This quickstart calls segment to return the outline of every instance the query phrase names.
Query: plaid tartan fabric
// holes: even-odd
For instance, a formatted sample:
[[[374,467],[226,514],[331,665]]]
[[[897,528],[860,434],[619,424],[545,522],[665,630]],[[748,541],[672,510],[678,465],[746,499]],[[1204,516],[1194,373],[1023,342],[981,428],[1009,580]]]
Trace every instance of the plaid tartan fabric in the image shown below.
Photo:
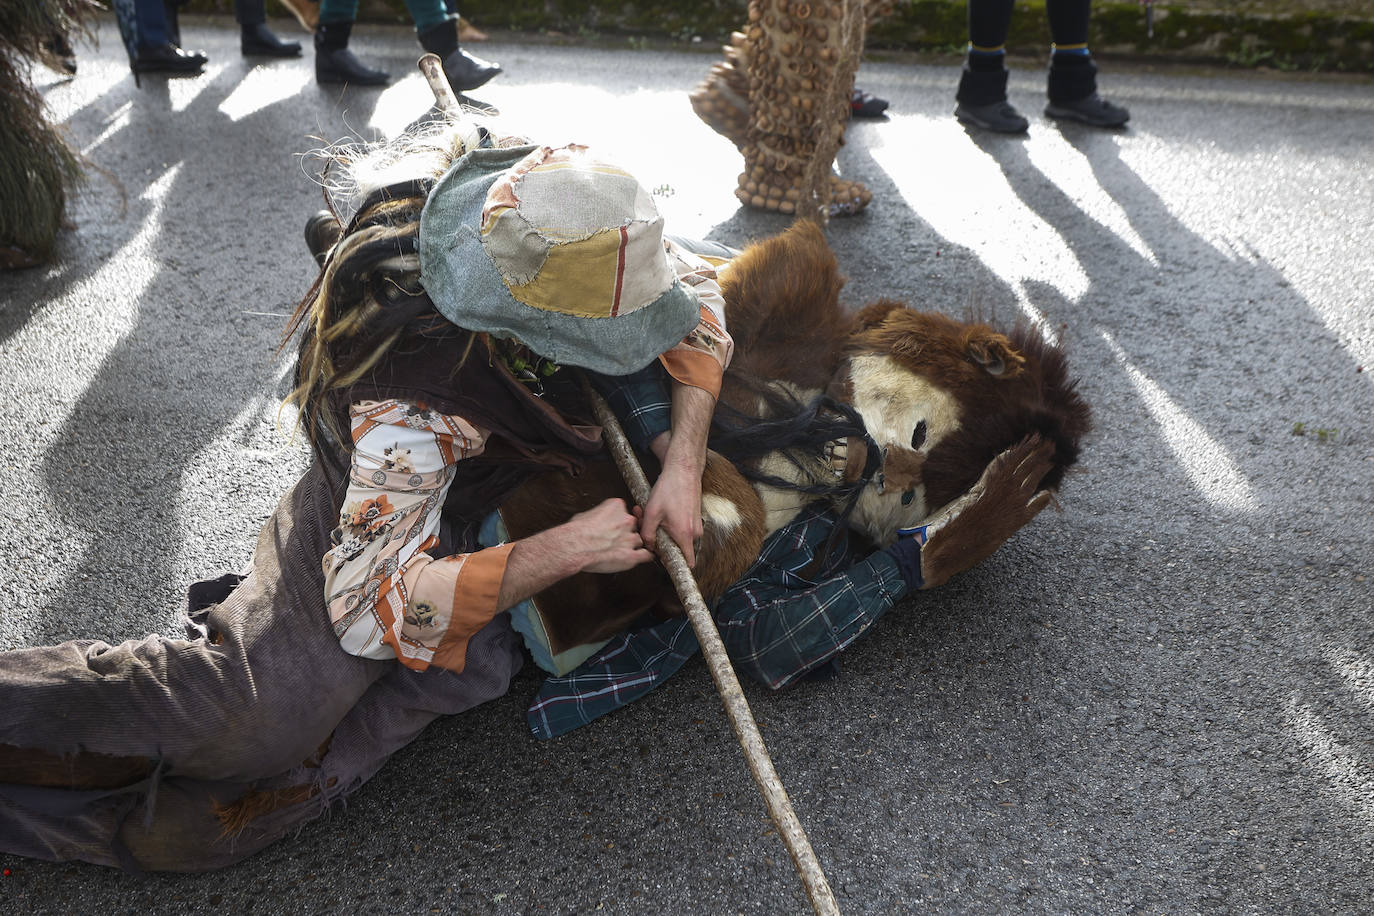
[[[814,504],[765,541],[760,557],[743,578],[722,596],[713,612],[727,650],[737,670],[776,690],[826,665],[892,607],[908,591],[894,559],[883,550],[856,561],[847,533],[840,536],[836,547],[814,579],[802,576],[834,530],[837,517],[822,504]],[[671,620],[621,635],[567,676],[546,679],[527,712],[527,722],[536,738],[553,738],[638,699],[673,675],[699,647],[687,620]]]
[[[625,376],[611,376],[588,372],[587,376],[592,385],[606,400],[608,405],[619,420],[628,439],[634,448],[647,453],[654,438],[671,428],[671,397],[669,393],[667,372],[658,360],[638,371]]]

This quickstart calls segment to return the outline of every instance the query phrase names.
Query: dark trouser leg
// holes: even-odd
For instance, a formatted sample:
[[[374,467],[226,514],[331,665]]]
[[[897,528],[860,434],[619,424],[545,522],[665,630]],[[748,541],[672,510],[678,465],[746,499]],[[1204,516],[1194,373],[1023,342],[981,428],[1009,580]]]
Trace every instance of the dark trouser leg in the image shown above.
[[[242,26],[250,26],[265,23],[266,19],[265,12],[265,0],[235,0],[234,4],[236,21]]]
[[[221,604],[211,610],[206,621],[217,640],[150,637],[113,646],[88,640],[0,654],[0,758],[23,763],[27,750],[83,761],[82,754],[153,763],[164,776],[216,780],[250,780],[285,771],[313,753],[371,684],[396,664],[350,656],[339,647],[323,604],[323,575],[318,561],[329,548],[327,534],[303,530],[321,526],[318,521],[295,522],[334,504],[321,473],[313,469],[286,496],[259,536],[252,574]]]
[[[1008,76],[1005,66],[1004,46],[1009,29],[1014,0],[972,0],[968,3],[969,49],[955,98],[961,105],[977,107],[1005,101]]]
[[[173,45],[181,46],[182,40],[179,25],[179,3],[175,0],[163,0],[164,16],[168,39]]]
[[[324,813],[330,805],[360,787],[438,716],[456,714],[504,694],[523,660],[523,651],[506,615],[500,615],[469,642],[466,669],[460,674],[439,670],[415,673],[395,663],[368,689],[327,738],[327,746],[278,775],[251,781],[210,781],[172,777],[161,779],[154,793],[145,782],[124,791],[92,792],[0,786],[0,851],[55,861],[80,860],[103,865],[159,871],[200,871],[227,866],[248,857]]]
[[[1074,45],[1087,43],[1091,11],[1091,0],[1048,0],[1046,10],[1053,42],[1057,45]]]
[[[975,47],[998,48],[1005,44],[1009,29],[1014,0],[969,0],[967,5],[969,28],[969,40]]]
[[[140,43],[144,48],[164,44],[169,41],[166,12],[162,0],[135,0],[135,12],[140,34]]]
[[[1087,98],[1097,91],[1095,76],[1097,69],[1087,49],[1091,0],[1049,0],[1046,7],[1054,48],[1049,71],[1047,93],[1051,102],[1071,102]]]
[[[413,20],[417,34],[421,34],[434,28],[445,22],[452,22],[456,41],[457,14],[449,10],[443,0],[405,0],[407,9]]]

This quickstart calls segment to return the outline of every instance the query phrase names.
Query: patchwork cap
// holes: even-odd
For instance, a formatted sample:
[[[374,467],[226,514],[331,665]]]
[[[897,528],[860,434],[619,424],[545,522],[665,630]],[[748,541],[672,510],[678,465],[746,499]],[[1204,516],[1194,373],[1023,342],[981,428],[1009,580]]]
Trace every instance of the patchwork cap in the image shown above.
[[[422,211],[419,234],[421,281],[440,314],[462,328],[516,339],[549,360],[612,375],[634,373],[681,341],[699,323],[700,305],[695,293],[677,279],[663,245],[663,222],[649,193],[628,173],[576,144],[558,148],[539,146],[470,150],[436,183]]]

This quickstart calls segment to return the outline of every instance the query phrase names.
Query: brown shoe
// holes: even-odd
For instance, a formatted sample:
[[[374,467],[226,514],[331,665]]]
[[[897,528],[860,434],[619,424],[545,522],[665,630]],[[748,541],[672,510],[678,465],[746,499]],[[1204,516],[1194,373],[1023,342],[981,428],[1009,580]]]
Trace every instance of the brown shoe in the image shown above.
[[[477,28],[469,21],[462,17],[459,17],[458,24],[458,37],[461,42],[478,42],[487,41],[489,37],[488,33]]]

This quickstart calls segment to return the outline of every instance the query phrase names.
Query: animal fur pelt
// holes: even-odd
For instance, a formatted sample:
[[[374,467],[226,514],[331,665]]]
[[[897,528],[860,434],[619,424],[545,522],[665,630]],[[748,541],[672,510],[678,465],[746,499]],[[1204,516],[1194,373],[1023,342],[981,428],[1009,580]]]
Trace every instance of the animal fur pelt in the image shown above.
[[[34,62],[62,70],[70,69],[61,50],[72,30],[87,32],[89,17],[101,8],[89,0],[5,0],[0,5],[0,268],[23,268],[48,261],[65,213],[67,196],[82,179],[80,161],[59,130],[45,119],[42,98],[28,80]]]
[[[751,565],[766,535],[786,524],[807,504],[826,499],[852,531],[881,547],[970,490],[991,461],[1032,435],[1054,445],[1038,488],[1057,491],[1090,426],[1090,412],[1071,379],[1063,352],[1024,322],[1004,331],[977,320],[961,321],[885,299],[852,313],[838,301],[844,278],[820,228],[802,221],[781,235],[749,246],[723,269],[720,283],[736,354],[725,375],[710,442],[717,467],[703,478],[703,522],[708,533],[697,551],[696,573],[708,604]],[[598,641],[645,610],[674,611],[665,577],[650,567],[615,576],[591,576],[536,596],[534,603],[555,651]],[[608,475],[588,475],[579,481],[552,473],[531,481],[500,510],[512,535],[533,533],[611,496],[627,496],[623,485]],[[994,509],[973,545],[956,545],[970,561],[983,558],[1011,534]]]

